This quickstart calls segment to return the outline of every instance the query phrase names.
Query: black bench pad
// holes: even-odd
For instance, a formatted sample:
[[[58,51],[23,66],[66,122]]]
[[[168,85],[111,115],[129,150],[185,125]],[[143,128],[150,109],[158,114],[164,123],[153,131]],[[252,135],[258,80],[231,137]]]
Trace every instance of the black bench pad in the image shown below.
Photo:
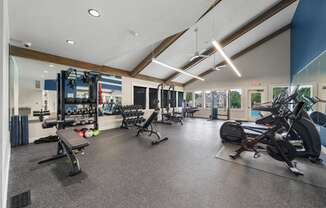
[[[72,150],[76,149],[80,149],[85,147],[89,145],[89,142],[84,138],[79,135],[77,131],[76,133],[73,129],[63,129],[57,131],[57,134],[62,141],[66,144],[68,148]]]

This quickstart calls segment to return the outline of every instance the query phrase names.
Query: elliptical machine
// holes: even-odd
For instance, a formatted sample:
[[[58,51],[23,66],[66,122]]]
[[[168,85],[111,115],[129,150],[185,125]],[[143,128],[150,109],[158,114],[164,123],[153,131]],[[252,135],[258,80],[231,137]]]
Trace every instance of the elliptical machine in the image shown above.
[[[257,127],[249,127],[243,126],[239,123],[230,121],[226,122],[221,126],[220,135],[223,143],[228,142],[237,143],[242,146],[233,154],[229,156],[233,159],[237,159],[243,151],[252,151],[255,153],[254,157],[259,157],[260,153],[259,150],[261,144],[266,146],[266,150],[269,155],[276,160],[285,162],[292,173],[296,175],[303,175],[303,173],[297,169],[292,161],[294,158],[299,157],[309,158],[313,162],[319,161],[321,146],[319,133],[314,124],[309,120],[303,117],[305,102],[296,102],[296,98],[298,95],[298,88],[295,88],[294,93],[289,96],[282,94],[276,97],[270,106],[266,106],[254,109],[266,110],[272,114],[256,121],[256,123],[261,125]],[[294,110],[289,109],[290,104],[295,104]],[[254,137],[251,132],[257,133]]]
[[[326,127],[326,114],[318,111],[314,111],[309,114],[311,115],[305,115],[306,117],[311,119],[315,124],[324,127]],[[318,103],[326,103],[326,100],[321,99],[318,97],[307,97],[303,96],[303,98],[306,102],[307,104],[307,108],[308,110],[312,110],[314,105]]]

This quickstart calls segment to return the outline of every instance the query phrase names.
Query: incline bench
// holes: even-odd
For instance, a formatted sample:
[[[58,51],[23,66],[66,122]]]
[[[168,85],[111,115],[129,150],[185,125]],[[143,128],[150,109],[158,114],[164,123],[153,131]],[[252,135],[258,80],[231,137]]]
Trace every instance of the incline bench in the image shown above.
[[[71,163],[71,168],[72,166],[69,176],[73,176],[81,172],[81,170],[78,159],[77,159],[75,154],[74,151],[83,151],[84,148],[89,145],[88,141],[72,129],[62,129],[57,131],[57,134],[59,139],[57,149],[57,155],[54,156],[48,159],[43,160],[38,163],[40,164],[55,160],[65,157],[68,157]]]
[[[158,112],[159,111],[153,111],[153,112],[147,120],[142,124],[136,124],[136,126],[138,129],[137,136],[139,136],[139,134],[145,133],[149,133],[149,135],[150,137],[153,133],[157,138],[157,139],[152,141],[152,145],[159,144],[161,142],[168,140],[168,138],[167,137],[161,138],[160,133],[153,129],[152,123],[156,118],[157,120]]]

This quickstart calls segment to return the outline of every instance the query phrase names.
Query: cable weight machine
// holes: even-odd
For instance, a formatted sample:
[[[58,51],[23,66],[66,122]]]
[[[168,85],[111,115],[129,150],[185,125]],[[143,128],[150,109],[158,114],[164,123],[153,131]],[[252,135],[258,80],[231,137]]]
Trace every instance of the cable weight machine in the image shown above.
[[[222,92],[212,91],[211,94],[211,114],[209,120],[230,120],[230,92],[229,90],[226,92]],[[219,107],[220,105],[225,106],[226,113],[224,114],[223,114],[219,112]],[[224,117],[225,118],[220,118],[220,117]]]
[[[182,114],[175,111],[175,108],[177,104],[176,101],[176,94],[175,87],[172,85],[166,85],[168,86],[168,90],[164,90],[165,85],[163,84],[165,83],[160,83],[157,88],[158,92],[160,92],[161,104],[161,120],[157,121],[159,123],[164,124],[171,125],[174,123],[179,123],[183,126],[183,118]],[[172,106],[172,112],[169,111]],[[175,93],[175,95],[173,98],[173,93]]]

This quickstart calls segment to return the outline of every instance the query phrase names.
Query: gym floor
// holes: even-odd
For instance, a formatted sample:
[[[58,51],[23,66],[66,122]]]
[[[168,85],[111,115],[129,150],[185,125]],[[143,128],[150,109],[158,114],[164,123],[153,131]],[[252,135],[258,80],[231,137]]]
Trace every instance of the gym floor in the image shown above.
[[[74,208],[90,207],[95,208],[111,207],[110,208],[126,207],[173,208],[171,207],[184,208],[218,207],[229,208],[248,207],[252,208],[271,207],[291,207],[295,208],[308,207],[326,208],[326,189],[318,188],[301,182],[278,176],[215,158],[220,143],[218,137],[218,121],[207,121],[203,119],[187,119],[184,126],[159,126],[162,136],[169,136],[168,141],[156,146],[151,146],[147,137],[137,138],[133,130],[118,129],[101,132],[100,136],[90,140],[91,145],[87,147],[84,156],[78,155],[83,172],[75,177],[67,177],[67,171],[69,166],[64,159],[47,164],[37,165],[38,161],[54,154],[56,150],[56,144],[29,145],[12,149],[9,189],[9,197],[31,189],[32,205],[29,207]]]

